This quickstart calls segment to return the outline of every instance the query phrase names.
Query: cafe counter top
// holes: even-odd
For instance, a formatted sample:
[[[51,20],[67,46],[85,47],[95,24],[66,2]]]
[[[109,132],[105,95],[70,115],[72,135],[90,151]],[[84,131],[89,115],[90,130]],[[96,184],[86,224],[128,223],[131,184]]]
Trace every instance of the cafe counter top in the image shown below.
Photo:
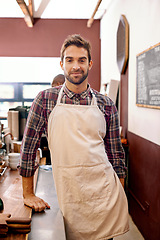
[[[31,231],[28,236],[28,240],[37,240],[35,239],[42,240],[66,240],[65,233],[63,218],[63,217],[58,205],[57,195],[55,189],[55,188],[52,171],[50,165],[41,165],[39,169],[37,185],[36,190],[36,195],[41,198],[49,204],[51,208],[47,209],[43,212],[39,213],[34,213],[32,216],[32,227]]]
[[[8,168],[3,176],[0,177],[0,197],[3,201],[4,205],[4,210],[0,212],[0,222],[2,227],[2,217],[7,215],[11,215],[10,219],[31,219],[31,228],[29,233],[18,233],[12,231],[12,229],[8,228],[9,230],[6,237],[2,238],[0,234],[0,239],[9,240],[14,240],[12,239],[19,240],[34,240],[38,239],[39,240],[44,239],[51,240],[65,240],[65,232],[64,228],[63,217],[59,208],[53,180],[52,171],[47,169],[47,170],[43,169],[42,165],[37,171],[35,175],[36,195],[42,198],[49,203],[52,209],[48,209],[41,213],[32,213],[31,208],[25,206],[23,202],[22,189],[22,181],[21,177],[18,172],[18,170],[13,171]],[[2,232],[4,228],[0,227],[0,232]]]

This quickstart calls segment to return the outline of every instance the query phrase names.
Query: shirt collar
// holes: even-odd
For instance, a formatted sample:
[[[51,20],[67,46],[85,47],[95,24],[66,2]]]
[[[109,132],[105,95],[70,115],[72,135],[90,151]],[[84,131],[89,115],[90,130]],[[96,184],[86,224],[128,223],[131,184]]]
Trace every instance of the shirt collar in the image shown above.
[[[80,98],[84,99],[88,96],[89,96],[91,91],[90,88],[90,84],[88,84],[87,89],[81,93],[79,94],[78,94]],[[70,99],[74,97],[76,95],[78,95],[76,93],[69,90],[66,86],[65,84],[64,88],[64,92]]]

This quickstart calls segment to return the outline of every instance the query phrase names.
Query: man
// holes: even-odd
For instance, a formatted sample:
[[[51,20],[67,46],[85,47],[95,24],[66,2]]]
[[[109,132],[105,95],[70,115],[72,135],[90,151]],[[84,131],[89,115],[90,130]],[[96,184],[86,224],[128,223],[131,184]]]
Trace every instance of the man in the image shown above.
[[[88,81],[88,73],[92,66],[91,53],[90,44],[79,35],[72,35],[65,40],[61,50],[61,60],[60,64],[65,76],[65,84],[62,86],[43,91],[38,95],[34,101],[30,111],[23,139],[20,173],[22,175],[24,203],[37,211],[41,211],[49,207],[48,203],[34,195],[33,188],[33,176],[36,168],[34,159],[36,151],[39,145],[39,139],[44,129],[46,129],[51,154],[53,174],[56,188],[59,205],[64,218],[67,240],[96,240],[101,239],[105,240],[124,233],[128,231],[128,210],[126,197],[123,188],[125,174],[124,157],[124,153],[119,135],[119,127],[118,114],[116,108],[111,100],[107,97],[90,88]],[[117,174],[121,180],[118,179]]]
[[[52,82],[51,86],[54,87],[58,86],[63,85],[64,81],[65,83],[65,78],[63,74],[59,74],[55,76]]]

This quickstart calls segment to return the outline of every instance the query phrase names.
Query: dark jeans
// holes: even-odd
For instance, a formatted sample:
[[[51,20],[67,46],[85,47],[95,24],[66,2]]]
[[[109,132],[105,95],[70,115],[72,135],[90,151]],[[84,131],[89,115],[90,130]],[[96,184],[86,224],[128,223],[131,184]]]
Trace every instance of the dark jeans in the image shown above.
[[[107,240],[113,240],[113,238],[109,239]]]

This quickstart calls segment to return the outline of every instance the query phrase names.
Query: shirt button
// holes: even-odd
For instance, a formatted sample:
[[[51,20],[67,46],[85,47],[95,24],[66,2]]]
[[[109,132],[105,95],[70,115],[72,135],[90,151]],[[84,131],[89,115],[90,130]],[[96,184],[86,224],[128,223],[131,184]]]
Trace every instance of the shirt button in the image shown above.
[[[77,97],[75,100],[76,105],[77,104],[79,104],[79,99]]]

